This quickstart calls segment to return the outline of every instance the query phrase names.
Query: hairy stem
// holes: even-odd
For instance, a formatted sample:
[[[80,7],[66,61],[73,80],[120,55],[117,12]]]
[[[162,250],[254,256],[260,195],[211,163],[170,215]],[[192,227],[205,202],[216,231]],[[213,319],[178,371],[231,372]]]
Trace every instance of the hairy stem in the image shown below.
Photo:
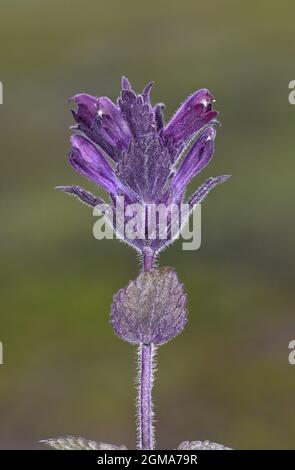
[[[143,255],[143,270],[146,271],[151,270],[153,268],[154,258],[154,253],[150,253],[148,252]]]
[[[137,411],[138,415],[137,417],[138,421],[138,440],[137,445],[138,449],[147,450],[153,450],[154,446],[154,433],[152,420],[153,414],[152,394],[153,378],[153,363],[154,347],[151,343],[150,345],[140,344],[138,352],[139,359],[138,380],[138,407]],[[154,253],[145,253],[143,257],[143,270],[146,271],[153,269]]]
[[[139,376],[138,413],[138,448],[144,450],[153,450],[154,446],[154,433],[152,421],[152,413],[153,415],[152,406],[152,396],[153,374],[153,345],[147,345],[141,344],[139,347],[139,370],[140,378]]]

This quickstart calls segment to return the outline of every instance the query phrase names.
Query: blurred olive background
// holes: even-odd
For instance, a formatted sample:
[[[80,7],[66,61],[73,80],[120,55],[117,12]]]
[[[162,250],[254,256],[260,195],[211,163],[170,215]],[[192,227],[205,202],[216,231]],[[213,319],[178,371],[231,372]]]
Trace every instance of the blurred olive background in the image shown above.
[[[111,296],[137,274],[139,263],[134,251],[117,241],[96,241],[92,234],[94,219],[91,211],[74,199],[54,190],[57,184],[79,184],[93,191],[97,190],[71,169],[67,162],[69,127],[72,123],[67,98],[79,92],[118,97],[121,74],[126,74],[139,92],[149,80],[156,80],[152,100],[165,102],[167,120],[188,94],[201,87],[208,87],[215,95],[223,127],[219,129],[215,159],[193,184],[194,189],[208,177],[228,173],[234,175],[229,182],[215,189],[203,204],[202,219],[203,241],[199,251],[183,251],[179,241],[161,255],[160,264],[175,266],[189,296],[190,321],[183,334],[159,350],[158,370],[154,391],[156,410],[158,448],[174,448],[183,440],[213,440],[238,449],[261,448],[295,448],[295,416],[294,411],[295,367],[288,363],[289,341],[295,338],[294,306],[294,135],[295,107],[288,103],[288,82],[294,78],[294,6],[288,1],[251,1],[244,3],[226,0],[196,1],[113,1],[1,0],[0,33],[1,80],[4,86],[4,104],[0,105],[1,171],[1,244],[0,338],[4,348],[4,365],[0,366],[0,448],[41,448],[40,439],[68,434],[135,447],[134,419],[136,350],[114,336],[109,323]]]

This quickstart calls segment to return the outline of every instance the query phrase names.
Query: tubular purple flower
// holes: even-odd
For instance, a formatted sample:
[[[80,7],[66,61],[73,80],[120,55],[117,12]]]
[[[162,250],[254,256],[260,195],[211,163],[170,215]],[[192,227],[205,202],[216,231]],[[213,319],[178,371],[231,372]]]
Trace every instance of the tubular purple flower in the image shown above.
[[[72,110],[72,113],[79,126],[81,126],[81,131],[87,130],[87,127],[91,128],[94,120],[95,120],[98,111],[97,106],[97,98],[87,94],[83,93],[82,94],[78,94],[70,98],[70,101],[74,101],[77,106],[77,110]]]
[[[213,110],[213,95],[206,89],[202,89],[197,91],[190,96],[186,100],[178,110],[174,116],[166,126],[163,131],[163,138],[172,155],[176,156],[178,151],[183,145],[186,142],[199,130],[205,125],[212,121],[217,117],[218,113],[217,111]]]
[[[69,155],[69,161],[75,170],[110,193],[116,194],[117,190],[117,186],[116,177],[113,170],[104,157],[101,152],[99,152],[95,146],[82,136],[78,135],[71,136],[72,149]]]
[[[109,98],[105,97],[98,98],[85,94],[77,94],[72,99],[77,106],[77,110],[72,111],[74,117],[78,125],[77,128],[87,136],[91,140],[100,146],[113,160],[118,160],[122,152],[129,147],[131,136],[128,126],[122,117],[119,110],[112,102]]]
[[[127,124],[121,115],[119,110],[108,97],[102,97],[98,99],[98,111],[100,126],[101,133],[104,133],[106,139],[109,139],[110,143],[119,154],[128,149],[130,144],[131,138],[131,134]]]
[[[216,131],[212,126],[203,132],[186,156],[174,177],[171,186],[172,193],[182,193],[185,188],[196,175],[208,164],[212,157],[214,152],[214,143],[216,135]]]

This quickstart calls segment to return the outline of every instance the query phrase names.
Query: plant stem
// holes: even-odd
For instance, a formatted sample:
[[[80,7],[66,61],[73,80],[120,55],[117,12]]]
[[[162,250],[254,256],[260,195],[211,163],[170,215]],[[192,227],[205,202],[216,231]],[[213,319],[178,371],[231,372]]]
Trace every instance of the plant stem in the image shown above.
[[[151,343],[150,345],[140,344],[138,352],[139,361],[138,394],[138,406],[137,410],[138,414],[138,440],[137,447],[141,450],[153,450],[154,446],[154,433],[152,421],[153,411],[152,397],[153,375],[153,363],[154,347]],[[146,271],[153,269],[154,254],[150,252],[146,252],[143,256],[143,270]]]
[[[154,253],[146,252],[143,256],[143,270],[146,271],[150,270],[153,268],[154,258]]]
[[[139,347],[139,373],[140,375],[138,401],[138,448],[142,450],[153,450],[154,446],[154,432],[152,422],[152,396],[153,374],[153,345],[147,345],[141,344]]]

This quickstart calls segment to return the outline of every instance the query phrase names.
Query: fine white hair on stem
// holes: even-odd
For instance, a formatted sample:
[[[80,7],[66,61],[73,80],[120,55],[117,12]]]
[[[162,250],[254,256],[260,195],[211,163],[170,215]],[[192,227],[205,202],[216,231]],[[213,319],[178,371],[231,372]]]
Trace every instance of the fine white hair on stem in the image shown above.
[[[149,450],[153,450],[155,446],[154,417],[154,406],[152,400],[152,390],[154,382],[154,377],[156,370],[156,356],[157,348],[154,344],[146,345],[140,344],[137,351],[137,374],[136,381],[137,395],[136,404],[137,444],[137,448],[141,451],[144,447],[143,438],[148,440],[149,444]],[[143,347],[150,347],[149,364],[148,363],[149,373],[148,389],[146,391],[142,378],[143,363],[142,359]],[[143,424],[142,414],[144,406],[148,406],[148,436],[142,434],[146,433],[146,429],[143,429]],[[143,397],[143,392],[148,395]]]

